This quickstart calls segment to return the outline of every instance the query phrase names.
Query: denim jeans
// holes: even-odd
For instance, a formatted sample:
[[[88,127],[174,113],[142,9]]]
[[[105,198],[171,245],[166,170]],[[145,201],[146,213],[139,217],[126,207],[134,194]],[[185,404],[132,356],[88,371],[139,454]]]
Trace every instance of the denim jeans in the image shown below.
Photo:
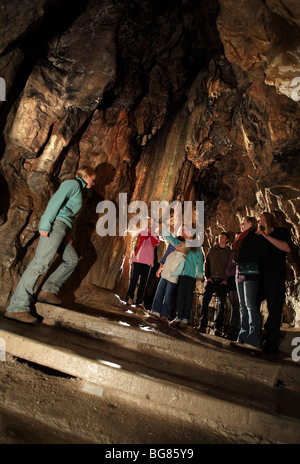
[[[69,229],[62,221],[56,220],[53,225],[52,230],[48,237],[40,236],[38,245],[35,256],[23,274],[13,295],[7,310],[13,312],[29,311],[35,286],[39,277],[48,270],[57,252],[61,255],[63,261],[59,266],[49,277],[43,285],[43,290],[56,294],[58,293],[62,285],[74,270],[78,263],[78,257],[76,252],[72,245],[68,243],[64,243],[64,239]]]
[[[174,295],[177,284],[169,281],[163,278],[161,278],[158,285],[152,305],[152,311],[158,312],[162,316],[168,318],[171,310]]]
[[[237,291],[240,305],[241,327],[238,337],[238,341],[242,343],[246,343],[261,349],[262,347],[262,324],[259,306],[257,300],[259,285],[258,281],[252,280],[246,280],[241,282],[237,282]]]

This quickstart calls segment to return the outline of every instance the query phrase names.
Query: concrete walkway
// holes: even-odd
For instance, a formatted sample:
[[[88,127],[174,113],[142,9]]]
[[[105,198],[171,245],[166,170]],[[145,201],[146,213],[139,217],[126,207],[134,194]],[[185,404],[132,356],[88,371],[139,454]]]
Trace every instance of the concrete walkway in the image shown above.
[[[44,321],[32,327],[0,317],[0,338],[4,340],[6,353],[65,373],[82,379],[84,390],[99,396],[114,395],[139,407],[159,411],[162,416],[167,415],[200,425],[204,429],[212,431],[227,442],[231,440],[236,443],[300,443],[300,365],[290,358],[291,341],[298,332],[286,332],[283,342],[284,351],[279,355],[260,355],[238,350],[226,339],[200,334],[190,327],[187,331],[171,328],[166,324],[147,316],[143,311],[135,312],[126,306],[105,306],[105,311],[69,309],[38,303],[35,308]]]

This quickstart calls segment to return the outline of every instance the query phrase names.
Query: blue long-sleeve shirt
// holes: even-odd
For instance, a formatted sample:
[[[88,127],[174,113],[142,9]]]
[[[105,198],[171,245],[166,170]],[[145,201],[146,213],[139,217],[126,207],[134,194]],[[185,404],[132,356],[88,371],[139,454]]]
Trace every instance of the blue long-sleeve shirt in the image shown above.
[[[185,262],[184,271],[183,269],[182,275],[190,276],[197,279],[203,277],[203,258],[202,253],[200,247],[195,251],[191,251],[187,254]],[[176,246],[182,242],[180,240],[163,230],[162,234],[167,241],[176,247]]]

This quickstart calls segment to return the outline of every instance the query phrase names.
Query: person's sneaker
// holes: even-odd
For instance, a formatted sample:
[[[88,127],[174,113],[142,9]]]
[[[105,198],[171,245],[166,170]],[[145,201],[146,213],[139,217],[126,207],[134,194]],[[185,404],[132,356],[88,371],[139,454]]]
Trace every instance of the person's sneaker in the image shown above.
[[[196,330],[200,332],[201,333],[205,333],[206,335],[206,327],[200,325],[196,327]]]
[[[181,319],[177,317],[174,318],[176,319],[174,319],[170,322],[170,326],[174,327],[178,326],[181,322]]]
[[[183,318],[179,325],[179,327],[184,328],[186,328],[188,325],[188,320],[184,318],[184,320]]]
[[[41,290],[37,298],[39,302],[42,302],[55,305],[61,305],[62,301],[54,294],[50,292],[44,291],[46,290]]]
[[[29,324],[34,324],[37,322],[37,318],[31,315],[29,311],[15,312],[10,311],[6,311],[3,316],[9,319],[17,320],[17,321]]]
[[[141,304],[137,304],[137,307],[141,309],[146,310],[146,309],[143,303],[139,303]]]

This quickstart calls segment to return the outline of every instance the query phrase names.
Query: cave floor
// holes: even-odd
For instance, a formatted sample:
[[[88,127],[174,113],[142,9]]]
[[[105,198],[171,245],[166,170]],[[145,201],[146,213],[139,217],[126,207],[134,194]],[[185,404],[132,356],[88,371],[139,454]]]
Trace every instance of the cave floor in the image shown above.
[[[90,443],[107,444],[191,443],[195,444],[224,443],[300,443],[300,370],[296,347],[292,343],[300,334],[299,330],[286,327],[282,329],[282,340],[279,354],[273,355],[259,354],[239,349],[227,339],[207,334],[200,334],[193,326],[186,329],[174,328],[150,316],[143,310],[125,305],[112,295],[106,293],[96,296],[92,291],[88,301],[86,289],[84,297],[71,301],[66,294],[60,307],[37,302],[36,309],[42,320],[33,327],[0,317],[0,338],[2,345],[1,379],[0,424],[0,443]]]

